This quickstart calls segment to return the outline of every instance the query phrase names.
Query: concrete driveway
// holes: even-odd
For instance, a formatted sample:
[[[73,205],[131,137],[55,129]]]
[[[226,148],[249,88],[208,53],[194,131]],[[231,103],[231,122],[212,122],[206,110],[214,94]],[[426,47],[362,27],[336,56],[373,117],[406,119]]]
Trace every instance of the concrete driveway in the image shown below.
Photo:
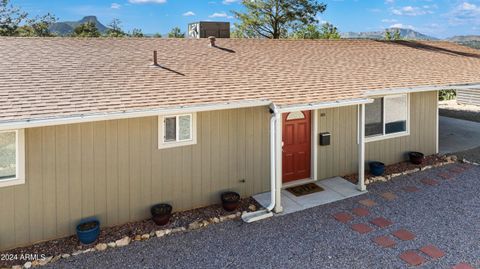
[[[359,268],[480,268],[480,207],[479,185],[480,167],[467,165],[455,164],[396,178],[389,182],[370,185],[368,194],[282,216],[275,217],[250,224],[234,221],[209,226],[204,229],[133,243],[126,247],[85,254],[69,258],[47,266],[47,268],[244,268],[320,268],[324,269]]]
[[[475,148],[480,146],[480,123],[476,122],[469,121],[445,117],[439,117],[439,149],[440,153],[452,153],[459,152]]]

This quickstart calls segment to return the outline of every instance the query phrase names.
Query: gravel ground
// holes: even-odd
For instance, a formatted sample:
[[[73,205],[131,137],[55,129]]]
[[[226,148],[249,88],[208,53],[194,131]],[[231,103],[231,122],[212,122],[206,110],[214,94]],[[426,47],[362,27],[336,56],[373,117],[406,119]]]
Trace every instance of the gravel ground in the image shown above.
[[[454,154],[457,155],[460,160],[465,159],[471,162],[480,163],[480,147],[479,147],[472,149],[456,153]]]
[[[404,251],[418,248],[432,243],[447,254],[438,260],[429,260],[421,268],[449,268],[462,261],[480,269],[480,185],[480,166],[455,175],[454,180],[440,180],[439,186],[428,186],[418,183],[420,179],[427,177],[438,179],[438,175],[460,164],[455,164],[396,178],[389,182],[370,185],[368,194],[284,216],[272,218],[251,224],[245,224],[240,221],[235,221],[209,226],[204,229],[147,241],[133,243],[127,247],[86,254],[74,257],[54,263],[48,268],[304,268],[407,268],[406,264],[397,257]],[[348,224],[338,222],[332,218],[332,214],[353,209],[359,206],[358,201],[367,198],[377,201],[377,205],[369,209],[371,213],[368,217],[356,217]],[[401,228],[408,229],[418,236],[413,240],[402,242],[396,239],[397,245],[389,249],[382,248],[371,242],[372,238],[389,233]],[[378,228],[367,234],[362,235],[352,231],[348,225],[355,223],[365,223],[377,216],[386,218],[393,221],[394,225],[382,229]],[[379,194],[386,191],[394,192],[398,197],[395,201],[386,201]],[[413,193],[405,192],[402,188],[410,185],[416,185],[421,191]]]
[[[439,101],[439,112],[440,116],[443,116],[471,121],[480,122],[480,106],[470,105],[460,105],[456,103],[456,100],[451,100],[447,101]]]

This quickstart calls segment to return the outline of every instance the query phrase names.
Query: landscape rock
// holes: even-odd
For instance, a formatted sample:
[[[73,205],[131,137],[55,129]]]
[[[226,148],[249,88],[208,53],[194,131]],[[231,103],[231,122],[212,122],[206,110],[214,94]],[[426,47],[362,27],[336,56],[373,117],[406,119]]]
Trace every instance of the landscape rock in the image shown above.
[[[108,247],[108,245],[104,243],[100,243],[96,245],[95,248],[97,251],[103,251],[107,249]]]
[[[136,235],[134,238],[135,241],[138,241],[142,240],[142,236],[140,235]]]
[[[204,227],[210,225],[210,222],[207,220],[203,220],[202,223]]]
[[[115,242],[111,242],[106,245],[111,248],[115,248],[116,247],[116,243]]]
[[[22,266],[27,269],[32,267],[32,262],[28,261],[30,262],[27,262]]]
[[[62,256],[60,255],[58,255],[54,257],[53,258],[50,262],[52,263],[56,262],[62,258]]]
[[[74,252],[73,251],[72,256],[76,256],[83,253],[83,251],[81,250],[79,250]]]
[[[49,263],[53,258],[52,256],[48,257],[47,257],[38,261],[38,264],[41,266],[43,266]]]
[[[12,266],[12,269],[22,269],[22,266],[20,265],[16,265]]]
[[[220,223],[220,219],[216,217],[212,218],[211,217],[211,222],[214,223]]]
[[[150,234],[143,234],[141,237],[142,240],[146,240],[150,238]]]
[[[123,238],[118,240],[115,242],[117,247],[123,247],[129,245],[131,241],[131,238],[127,236]]]
[[[249,205],[248,209],[251,211],[256,211],[257,209],[257,208],[254,204],[250,204],[252,205]]]
[[[198,221],[194,221],[196,222],[193,222],[188,225],[188,229],[191,230],[199,229],[201,226],[201,225]]]
[[[171,233],[176,233],[186,231],[186,228],[184,227],[178,227],[173,229],[172,228]]]
[[[70,257],[72,255],[68,254],[63,254],[60,256],[64,259],[66,259]]]
[[[95,250],[95,248],[90,248],[83,251],[83,253],[85,253],[94,252]]]
[[[164,229],[165,235],[171,234],[170,233],[173,231],[170,229],[166,229],[165,231]]]
[[[165,230],[159,230],[155,232],[155,235],[158,237],[163,237],[165,234]]]

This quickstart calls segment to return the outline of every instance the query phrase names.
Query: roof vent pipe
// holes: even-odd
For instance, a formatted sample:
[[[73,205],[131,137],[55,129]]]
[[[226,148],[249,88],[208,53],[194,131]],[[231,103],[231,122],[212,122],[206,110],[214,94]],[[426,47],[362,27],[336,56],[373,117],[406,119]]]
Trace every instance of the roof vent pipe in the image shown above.
[[[211,47],[215,47],[216,46],[215,42],[216,40],[215,36],[209,36],[208,38],[210,41],[210,45]]]
[[[154,66],[158,66],[157,53],[157,52],[155,49],[153,52],[153,64]]]

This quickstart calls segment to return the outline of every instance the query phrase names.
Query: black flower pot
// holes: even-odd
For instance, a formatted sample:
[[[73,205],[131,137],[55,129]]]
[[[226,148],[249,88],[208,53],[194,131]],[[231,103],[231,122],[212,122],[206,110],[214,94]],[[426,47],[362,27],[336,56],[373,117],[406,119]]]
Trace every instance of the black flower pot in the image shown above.
[[[238,193],[234,192],[226,192],[221,194],[222,205],[225,210],[230,212],[235,210],[239,207],[240,203],[240,196]]]
[[[99,236],[100,232],[100,221],[95,218],[90,218],[82,221],[76,226],[76,230],[77,236],[79,240],[81,243],[86,245],[91,244],[96,241]]]
[[[422,164],[422,163],[424,159],[424,154],[419,152],[410,152],[409,155],[410,162],[413,164],[419,165]]]
[[[172,206],[168,204],[157,204],[151,207],[151,211],[152,219],[157,225],[162,226],[167,224],[171,218]]]
[[[380,176],[384,174],[385,170],[385,164],[381,162],[371,162],[369,163],[370,173],[375,176]]]

